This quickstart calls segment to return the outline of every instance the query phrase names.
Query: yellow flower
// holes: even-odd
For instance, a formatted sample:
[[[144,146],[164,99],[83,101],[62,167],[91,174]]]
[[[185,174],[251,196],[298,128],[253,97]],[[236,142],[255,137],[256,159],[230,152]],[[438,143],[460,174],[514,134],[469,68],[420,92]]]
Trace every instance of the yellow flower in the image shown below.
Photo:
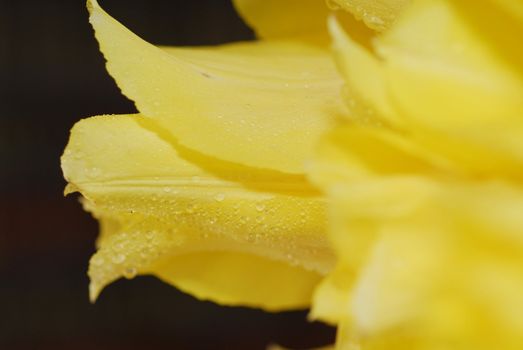
[[[304,166],[320,136],[335,125],[344,109],[338,94],[342,84],[327,46],[326,20],[329,10],[322,1],[236,1],[235,5],[264,40],[205,48],[156,47],[139,38],[111,17],[94,1],[88,1],[90,20],[111,74],[124,94],[136,103],[140,115],[100,116],[80,121],[73,129],[62,159],[63,173],[68,182],[67,193],[77,191],[82,194],[84,207],[99,219],[101,228],[97,252],[90,261],[90,296],[93,301],[106,285],[121,277],[132,278],[138,274],[152,274],[197,297],[231,305],[246,305],[273,310],[308,307],[314,286],[334,265],[334,258],[326,238],[325,199],[305,178]],[[287,15],[292,12],[296,17],[289,23]]]
[[[419,0],[408,8],[391,28],[372,40],[372,46],[359,45],[334,19],[328,24],[334,39],[336,61],[346,81],[344,92],[350,116],[346,123],[324,137],[310,175],[325,191],[332,202],[329,212],[331,241],[338,259],[337,266],[315,293],[313,315],[340,325],[338,349],[523,349],[523,45],[523,5],[520,1],[486,0],[479,1]]]
[[[156,47],[140,39],[103,11],[95,0],[89,2],[90,18],[110,73],[124,94],[135,102],[140,115],[100,116],[80,121],[73,129],[61,163],[71,191],[81,192],[85,208],[101,221],[99,249],[90,261],[91,297],[95,299],[103,287],[118,278],[150,273],[197,297],[231,305],[245,305],[273,310],[307,307],[313,298],[312,317],[339,325],[338,349],[523,349],[523,98],[523,4],[516,0],[414,0],[374,0],[330,0],[327,7],[321,0],[237,0],[234,4],[261,40],[209,48]],[[330,35],[334,42],[334,57],[329,50]]]
[[[62,160],[64,174],[69,183],[68,192],[78,191],[83,195],[85,208],[100,220],[101,230],[97,253],[91,258],[89,270],[91,299],[95,299],[103,287],[122,276],[131,278],[138,274],[152,274],[197,297],[231,305],[248,305],[273,310],[307,307],[310,302],[312,289],[333,264],[333,257],[325,236],[325,201],[304,177],[303,165],[320,135],[333,126],[342,106],[337,97],[342,82],[326,49],[309,43],[289,40],[243,43],[210,48],[188,48],[156,47],[139,38],[111,17],[94,1],[89,1],[90,20],[107,62],[107,68],[125,95],[135,101],[141,115],[99,116],[81,121],[74,127]]]

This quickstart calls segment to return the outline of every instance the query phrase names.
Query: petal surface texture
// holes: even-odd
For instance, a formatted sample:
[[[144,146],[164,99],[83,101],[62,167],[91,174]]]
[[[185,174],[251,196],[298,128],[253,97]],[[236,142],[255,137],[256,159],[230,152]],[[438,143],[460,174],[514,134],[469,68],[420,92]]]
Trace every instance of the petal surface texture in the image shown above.
[[[103,287],[121,277],[131,278],[138,274],[152,274],[197,297],[229,305],[245,305],[272,310],[303,308],[309,304],[313,287],[332,267],[333,257],[325,237],[325,202],[304,179],[283,177],[277,172],[264,172],[231,165],[187,149],[180,145],[165,132],[157,129],[150,119],[138,115],[94,117],[80,121],[72,130],[70,141],[62,158],[62,167],[71,191],[79,191],[84,197],[84,205],[101,223],[101,235],[98,242],[98,251],[90,261],[91,299],[95,299]]]
[[[161,49],[143,41],[111,17],[93,0],[90,4],[90,20],[107,62],[107,68],[125,95],[134,101],[141,114],[156,121],[184,145],[194,150],[225,160],[254,167],[272,169],[289,173],[303,173],[304,162],[309,159],[315,144],[321,134],[332,127],[343,110],[339,97],[339,92],[342,82],[338,75],[328,50],[314,45],[296,41],[272,42],[257,42],[227,45],[217,49]]]
[[[327,0],[332,4],[336,4],[340,7],[354,14],[359,19],[363,20],[367,26],[376,30],[381,31],[391,26],[395,21],[397,17],[407,5],[411,3],[411,0]]]

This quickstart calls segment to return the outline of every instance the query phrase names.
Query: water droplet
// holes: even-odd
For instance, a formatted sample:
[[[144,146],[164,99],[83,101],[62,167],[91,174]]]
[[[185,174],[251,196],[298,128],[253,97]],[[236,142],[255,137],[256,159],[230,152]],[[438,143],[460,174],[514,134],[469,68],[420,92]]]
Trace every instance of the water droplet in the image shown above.
[[[164,186],[163,191],[167,193],[171,192],[171,188],[169,187],[165,187]]]
[[[196,210],[198,208],[196,204],[192,204],[194,205],[189,205],[186,210],[187,213],[189,214],[193,214]]]
[[[103,265],[104,261],[103,257],[99,256],[100,255],[96,255],[91,259],[91,263],[96,266],[100,266]]]
[[[145,235],[146,239],[150,241],[151,240],[154,238],[154,232],[150,231],[148,231]]]
[[[128,267],[123,270],[123,276],[128,279],[132,279],[132,278],[136,277],[137,273],[137,269],[134,267]]]
[[[369,25],[378,27],[382,27],[384,25],[384,21],[379,17],[375,16],[370,16],[366,18],[366,22],[367,21]]]
[[[334,0],[326,0],[326,4],[328,8],[332,10],[336,10],[340,9],[340,5]]]
[[[115,255],[111,259],[114,264],[120,264],[124,262],[126,258],[125,254],[119,253]]]
[[[119,243],[114,244],[114,250],[117,251],[122,251],[124,248],[124,244],[121,242],[117,242]]]
[[[214,197],[216,201],[221,202],[225,199],[225,195],[222,193],[218,193],[218,195],[217,193],[215,197]]]
[[[94,167],[90,169],[90,176],[95,177],[99,176],[101,174],[101,170],[99,169],[100,168]]]
[[[265,205],[262,203],[258,203],[257,205],[256,203],[256,207],[255,205],[257,211],[260,212],[264,211],[265,209]]]
[[[145,248],[140,251],[140,256],[142,259],[146,259],[151,253],[149,249]]]

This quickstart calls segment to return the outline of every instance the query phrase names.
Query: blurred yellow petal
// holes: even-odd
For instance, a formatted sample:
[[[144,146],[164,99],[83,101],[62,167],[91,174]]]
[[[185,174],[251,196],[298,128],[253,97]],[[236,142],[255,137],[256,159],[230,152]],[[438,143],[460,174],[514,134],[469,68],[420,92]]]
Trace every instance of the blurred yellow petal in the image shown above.
[[[520,335],[523,330],[523,299],[520,293],[523,287],[522,229],[523,189],[516,184],[491,181],[469,182],[463,174],[456,173],[413,147],[408,147],[405,141],[391,142],[390,131],[368,128],[347,127],[330,134],[320,149],[319,163],[311,168],[315,179],[328,193],[330,201],[329,217],[331,241],[338,259],[337,266],[315,291],[312,317],[339,324],[338,349],[351,349],[356,345],[363,349],[489,349],[493,348],[518,349],[523,345]]]
[[[331,269],[333,258],[324,234],[324,201],[303,178],[274,172],[257,170],[226,163],[184,148],[145,117],[137,116],[103,116],[83,120],[74,127],[62,160],[63,171],[71,190],[78,190],[85,199],[85,205],[102,223],[98,252],[91,259],[89,273],[91,280],[91,297],[95,298],[104,286],[123,276],[132,277],[137,274],[153,274],[195,296],[230,305],[247,305],[273,310],[306,307],[310,301],[312,290],[322,276]]]
[[[350,117],[359,123],[381,123],[385,121],[393,121],[396,125],[399,121],[388,95],[382,62],[376,57],[368,49],[357,42],[350,36],[346,34],[344,30],[336,19],[332,18],[329,21],[329,27],[331,35],[333,39],[333,45],[335,56],[335,60],[346,84],[344,88],[345,92],[344,97],[350,112]]]
[[[352,13],[359,19],[363,20],[370,28],[381,31],[389,27],[393,24],[400,13],[410,4],[411,0],[327,0],[327,1],[337,5],[346,10]]]
[[[449,1],[429,0],[417,3],[409,9],[393,29],[377,41],[377,49],[383,60],[387,78],[386,82],[390,98],[404,119],[403,124],[410,123],[410,127],[427,146],[444,153],[480,173],[490,172],[494,168],[502,169],[504,173],[519,176],[523,155],[521,114],[523,110],[523,77],[520,73],[523,65],[523,52],[520,45],[517,27],[510,27],[510,19],[491,6]]]
[[[455,7],[452,1],[426,0],[411,6],[394,28],[377,41],[377,50],[384,60],[391,94],[399,109],[405,112],[405,116],[415,122],[435,128],[470,128],[487,130],[493,124],[516,123],[523,108],[523,82],[497,53],[491,49],[488,42],[474,32],[465,15]]]
[[[517,18],[523,25],[523,2],[522,2],[518,0],[491,0],[491,3],[492,2],[504,9],[508,15],[511,15]]]
[[[233,0],[234,5],[241,16],[255,31],[258,37],[270,39],[272,38],[307,37],[317,37],[326,36],[326,20],[329,14],[329,9],[323,0]]]
[[[472,185],[457,183],[433,187],[434,191],[421,202],[415,210],[392,221],[376,215],[376,242],[372,247],[366,264],[361,271],[352,291],[351,331],[360,335],[362,349],[437,349],[441,348],[462,349],[490,349],[494,348],[517,349],[523,345],[523,340],[520,335],[523,328],[523,319],[521,315],[523,300],[520,294],[523,286],[523,261],[521,257],[521,245],[516,245],[505,237],[501,240],[497,238],[498,227],[488,234],[482,222],[494,219],[488,209],[475,212],[483,218],[464,226],[462,219],[463,210],[468,211],[476,200],[485,205],[496,191],[515,191],[521,196],[521,189],[510,185],[488,184]],[[510,210],[521,207],[523,197],[519,196],[515,202],[505,202],[503,208]],[[395,200],[400,203],[415,192],[405,192]]]
[[[340,127],[325,135],[318,146],[316,159],[309,168],[309,178],[318,185],[329,193],[336,192],[337,186],[344,185],[349,182],[384,176],[403,176],[414,173],[420,173],[439,177],[460,176],[462,172],[458,165],[449,160],[445,157],[430,151],[419,145],[416,140],[403,133],[395,131],[382,127],[352,125]]]
[[[507,59],[492,48],[492,43],[476,32],[479,24],[471,22],[470,17],[476,18],[480,15],[471,10],[465,14],[455,3],[428,1],[421,1],[412,6],[393,28],[375,41],[380,57],[348,36],[335,21],[331,21],[330,26],[335,45],[336,61],[346,81],[345,99],[350,111],[350,119],[359,124],[384,125],[395,129],[408,130],[410,138],[421,146],[447,157],[464,168],[481,176],[495,169],[511,177],[521,177],[523,157],[523,140],[520,136],[523,126],[518,120],[523,108],[523,86],[514,65],[507,65]],[[506,16],[493,10],[487,19],[494,18],[496,22],[505,20]],[[502,42],[515,36],[510,33]],[[444,30],[440,29],[441,23],[446,23]]]
[[[180,143],[194,150],[225,160],[260,168],[268,168],[290,173],[302,173],[305,161],[309,158],[316,141],[322,133],[332,127],[343,110],[338,97],[342,81],[338,76],[328,50],[304,43],[294,42],[258,42],[227,46],[218,50],[204,49],[171,49],[166,52],[143,41],[108,15],[94,1],[90,2],[90,19],[103,52],[108,62],[106,66],[126,96],[135,101],[138,109],[143,115],[156,121],[178,139]]]
[[[449,161],[446,157],[426,148],[406,133],[372,125],[353,125],[340,128],[328,134],[318,147],[318,157],[311,167],[311,179],[325,190],[329,198],[330,239],[337,258],[337,265],[315,291],[311,316],[339,325],[337,349],[351,349],[355,348],[378,350],[401,349],[486,349],[499,348],[514,350],[522,347],[523,315],[523,259],[521,254],[523,225],[520,214],[523,209],[523,189],[515,183],[476,179],[461,168],[461,164]]]

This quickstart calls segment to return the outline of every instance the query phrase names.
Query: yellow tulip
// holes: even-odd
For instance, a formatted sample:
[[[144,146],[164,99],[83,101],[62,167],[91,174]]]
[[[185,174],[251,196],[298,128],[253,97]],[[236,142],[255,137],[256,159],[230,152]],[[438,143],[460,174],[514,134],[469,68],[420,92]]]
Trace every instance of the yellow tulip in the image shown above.
[[[360,45],[334,18],[328,22],[334,41],[335,58],[345,81],[345,101],[350,111],[348,120],[322,140],[310,176],[329,197],[330,238],[337,257],[336,267],[316,290],[312,315],[339,325],[337,348],[342,349],[523,349],[523,47],[521,43],[523,28],[522,6],[519,1],[420,0],[413,3],[390,28],[372,40],[372,46]]]

